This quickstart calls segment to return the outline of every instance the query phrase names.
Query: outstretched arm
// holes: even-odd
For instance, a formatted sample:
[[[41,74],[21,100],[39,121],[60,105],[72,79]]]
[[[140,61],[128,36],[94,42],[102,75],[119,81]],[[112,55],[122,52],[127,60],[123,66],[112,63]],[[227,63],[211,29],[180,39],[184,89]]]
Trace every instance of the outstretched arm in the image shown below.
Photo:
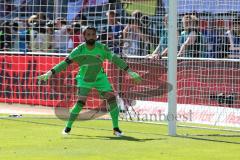
[[[66,70],[67,66],[73,62],[70,57],[67,57],[66,59],[62,61],[51,69],[52,74],[56,74],[62,72],[60,71]]]
[[[47,81],[52,75],[60,72],[66,69],[69,64],[72,63],[72,59],[71,61],[68,57],[66,59],[62,61],[58,64],[55,66],[50,70],[46,73],[42,75],[38,76],[39,81],[40,80]]]
[[[138,73],[132,71],[126,63],[126,62],[117,56],[115,55],[113,55],[112,60],[112,62],[116,65],[121,69],[127,71],[130,76],[134,79],[134,81],[138,83],[142,81],[142,79],[139,75]]]
[[[76,55],[79,50],[78,48],[75,48],[67,58],[66,56],[66,59],[62,61],[58,64],[55,66],[50,70],[46,73],[37,77],[39,78],[37,79],[41,80],[46,81],[54,74],[60,73],[62,71],[66,69],[68,65],[72,63],[73,61],[74,56]]]
[[[116,65],[121,69],[127,71],[130,76],[134,79],[134,81],[138,83],[142,81],[142,78],[137,73],[132,71],[123,59],[119,58],[118,56],[114,54],[106,47],[105,50],[107,55],[107,59]]]

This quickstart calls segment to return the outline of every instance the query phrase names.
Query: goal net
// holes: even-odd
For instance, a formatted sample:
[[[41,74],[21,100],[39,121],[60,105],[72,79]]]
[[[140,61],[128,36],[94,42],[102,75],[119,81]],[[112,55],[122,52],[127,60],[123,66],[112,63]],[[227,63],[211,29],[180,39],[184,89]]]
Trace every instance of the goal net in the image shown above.
[[[53,77],[45,84],[39,84],[36,77],[44,73],[61,61],[80,43],[84,42],[83,30],[87,25],[96,26],[99,41],[105,44],[116,54],[127,62],[130,68],[140,74],[143,79],[142,83],[136,85],[125,72],[120,70],[110,62],[106,61],[103,65],[106,73],[109,77],[118,98],[122,119],[127,120],[146,122],[163,123],[168,120],[167,111],[168,104],[167,99],[168,92],[173,89],[167,78],[168,70],[168,54],[174,54],[178,57],[177,64],[177,80],[177,114],[175,118],[179,124],[188,124],[214,126],[220,128],[232,127],[239,130],[240,125],[240,73],[239,69],[240,47],[240,5],[238,0],[227,1],[223,0],[177,0],[177,33],[178,44],[172,44],[168,44],[168,26],[169,0],[163,0],[44,0],[40,1],[28,0],[1,0],[0,5],[0,54],[0,103],[14,103],[45,106],[55,108],[71,108],[77,99],[77,90],[75,78],[78,71],[78,66],[74,64],[69,66],[67,70]],[[93,90],[90,94],[85,108],[100,111],[106,111],[106,101],[100,99],[97,91]],[[173,45],[178,47],[178,53],[168,53],[168,48]]]

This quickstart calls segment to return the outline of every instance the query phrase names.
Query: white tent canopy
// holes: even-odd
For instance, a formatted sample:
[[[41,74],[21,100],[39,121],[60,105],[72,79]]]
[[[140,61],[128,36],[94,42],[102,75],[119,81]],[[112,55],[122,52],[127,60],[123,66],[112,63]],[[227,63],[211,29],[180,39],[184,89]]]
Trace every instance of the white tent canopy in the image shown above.
[[[201,13],[201,12],[220,13],[224,13],[234,11],[240,12],[240,0],[178,0],[178,13],[184,13],[191,12],[195,11]],[[163,0],[163,2],[165,6],[165,8],[168,8],[168,1],[170,0]]]

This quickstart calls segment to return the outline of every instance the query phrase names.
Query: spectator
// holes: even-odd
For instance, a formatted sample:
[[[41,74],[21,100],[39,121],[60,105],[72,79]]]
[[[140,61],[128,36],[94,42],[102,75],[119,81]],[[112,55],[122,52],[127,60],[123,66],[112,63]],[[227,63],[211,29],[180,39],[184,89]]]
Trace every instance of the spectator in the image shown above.
[[[51,40],[50,36],[47,32],[48,30],[46,25],[45,27],[43,27],[39,29],[41,31],[38,33],[37,34],[33,41],[32,46],[33,44],[32,49],[32,51],[35,52],[39,52],[37,51],[44,52],[48,52],[51,47],[50,48]]]
[[[111,10],[106,13],[108,22],[107,26],[102,34],[103,37],[102,40],[105,40],[108,46],[114,53],[119,54],[121,53],[121,45],[120,38],[122,31],[124,28],[124,27],[117,19],[116,15],[116,11],[115,10]]]
[[[162,56],[166,56],[168,51],[168,47],[167,49],[168,45],[168,15],[165,15],[163,19],[163,27],[160,32],[160,39],[159,43],[157,47],[154,51],[151,56],[154,58],[161,58]]]
[[[55,28],[53,35],[53,47],[54,51],[59,53],[62,52],[60,53],[65,53],[67,52],[69,37],[68,30],[68,26],[66,25],[67,23],[65,19],[66,18],[59,17],[57,18],[56,18],[55,22],[55,26],[54,30]]]
[[[123,33],[124,44],[123,47],[123,53],[127,55],[135,55],[144,56],[148,54],[143,45],[141,44],[147,44],[149,41],[147,35],[142,32],[142,29],[140,19],[143,15],[141,12],[136,10],[132,14],[132,18],[134,19],[130,19],[126,27],[124,28]]]
[[[77,47],[77,46],[83,42],[84,42],[84,38],[82,34],[81,24],[76,22],[73,22],[71,25],[71,27],[69,31],[69,35],[70,35],[68,46],[68,50],[72,50],[72,49]]]
[[[12,36],[11,23],[7,21],[6,21],[2,23],[1,26],[1,34],[2,32],[1,41],[1,50],[8,51],[10,51],[12,47]]]
[[[238,16],[237,18],[233,20],[233,25],[231,30],[228,30],[226,34],[227,34],[228,42],[229,58],[238,58],[239,60],[240,56],[240,19]]]
[[[31,51],[36,52],[48,52],[51,47],[51,36],[49,32],[49,28],[47,25],[47,19],[46,15],[42,13],[38,13],[37,15],[32,15],[28,20],[30,27],[31,25],[30,34],[30,47]]]
[[[201,53],[202,42],[202,36],[199,30],[199,23],[198,18],[194,15],[186,15],[182,18],[183,26],[184,29],[181,33],[180,38],[180,48],[179,52],[177,56],[190,57],[200,57]]]
[[[29,17],[28,20],[28,24],[29,26],[33,26],[33,24],[37,22],[37,15],[33,15]]]
[[[166,10],[164,4],[162,0],[157,0],[157,7],[156,5],[155,15],[162,16],[166,13]]]
[[[205,37],[207,45],[206,52],[204,53],[204,57],[207,58],[226,58],[228,53],[227,40],[226,31],[224,25],[221,23],[224,21],[215,20],[209,21],[210,25],[205,32]]]
[[[150,16],[144,15],[140,18],[140,29],[142,34],[144,35],[145,39],[144,41],[140,41],[140,47],[143,52],[144,52],[143,55],[149,55],[150,53],[150,42],[154,41],[154,39],[152,33],[152,28],[150,27],[151,21],[149,17]]]
[[[75,17],[74,21],[71,23],[79,23],[81,27],[81,31],[82,30],[86,29],[84,28],[87,27],[88,23],[88,20],[86,16],[82,14],[80,15],[78,16],[80,17]]]
[[[28,20],[29,31],[30,37],[29,48],[31,52],[34,47],[33,46],[33,44],[35,35],[37,35],[38,31],[35,30],[35,26],[38,20],[37,19],[37,15],[33,15],[29,17]]]
[[[46,22],[48,19],[45,13],[41,12],[40,12],[36,14],[37,18],[38,21],[39,19],[39,22],[43,22],[41,23],[46,24]]]
[[[123,6],[125,3],[131,3],[129,2],[125,2],[127,1],[121,2],[121,0],[108,0],[107,6],[106,4],[105,6],[105,10],[115,10],[115,13],[119,15],[124,15],[124,11]]]
[[[14,22],[18,24],[18,27],[16,37],[14,44],[14,50],[17,51],[24,52],[24,53],[28,52],[29,46],[30,37],[29,34],[29,30],[27,29],[27,25],[25,21],[21,20],[16,20],[18,21]]]
[[[11,51],[14,51],[15,49],[15,44],[19,42],[16,41],[18,41],[17,37],[18,39],[18,32],[19,26],[18,21],[15,21],[19,19],[18,18],[14,18],[16,19],[12,19],[14,20],[10,22],[11,30]]]

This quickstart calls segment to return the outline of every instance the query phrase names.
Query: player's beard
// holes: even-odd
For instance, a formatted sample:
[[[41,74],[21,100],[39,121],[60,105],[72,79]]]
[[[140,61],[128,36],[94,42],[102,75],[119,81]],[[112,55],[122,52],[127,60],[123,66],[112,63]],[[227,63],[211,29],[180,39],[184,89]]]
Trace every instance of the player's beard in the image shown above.
[[[86,40],[86,44],[88,45],[92,45],[90,46],[94,45],[96,40],[92,39],[88,39],[90,40]]]

